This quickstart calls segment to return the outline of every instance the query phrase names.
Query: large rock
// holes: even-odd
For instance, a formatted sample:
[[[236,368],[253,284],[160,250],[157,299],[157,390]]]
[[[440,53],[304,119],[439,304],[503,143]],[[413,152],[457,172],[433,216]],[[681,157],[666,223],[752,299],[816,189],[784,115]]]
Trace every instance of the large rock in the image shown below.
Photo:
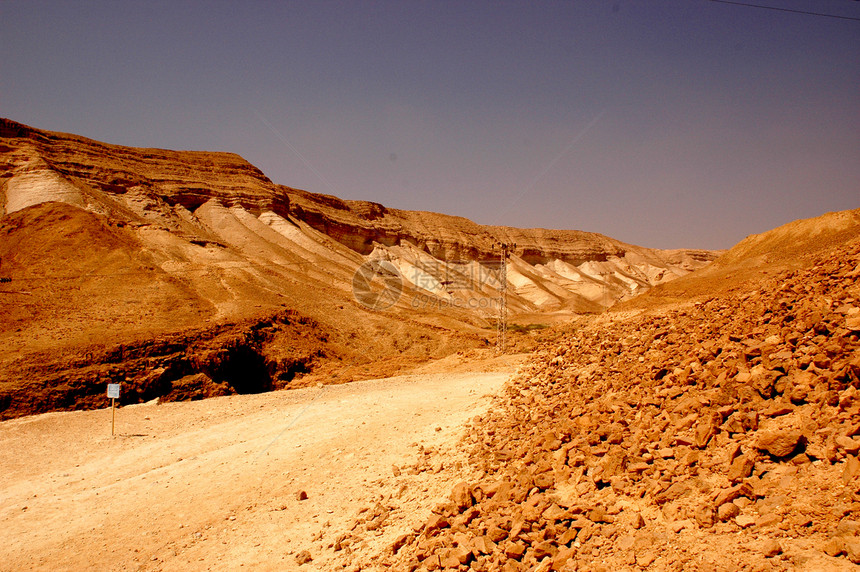
[[[802,443],[802,433],[797,430],[775,430],[760,432],[757,439],[757,447],[775,457],[785,457],[791,454]]]

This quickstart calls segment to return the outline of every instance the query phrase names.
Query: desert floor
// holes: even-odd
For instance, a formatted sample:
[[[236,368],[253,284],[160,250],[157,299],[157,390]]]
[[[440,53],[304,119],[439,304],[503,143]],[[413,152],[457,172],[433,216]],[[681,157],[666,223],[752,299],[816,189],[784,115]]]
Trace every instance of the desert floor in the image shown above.
[[[41,414],[0,423],[0,569],[81,570],[301,569],[308,570],[354,569],[369,556],[386,550],[397,536],[426,520],[435,498],[442,500],[459,479],[468,477],[465,453],[456,449],[465,423],[488,408],[492,397],[508,379],[518,360],[511,359],[469,372],[462,366],[446,373],[429,373],[263,394],[233,396],[192,402],[136,405],[116,409],[116,435],[111,437],[111,409]],[[385,527],[355,527],[375,514]],[[300,566],[304,550],[313,559]],[[352,530],[349,540],[333,547]]]

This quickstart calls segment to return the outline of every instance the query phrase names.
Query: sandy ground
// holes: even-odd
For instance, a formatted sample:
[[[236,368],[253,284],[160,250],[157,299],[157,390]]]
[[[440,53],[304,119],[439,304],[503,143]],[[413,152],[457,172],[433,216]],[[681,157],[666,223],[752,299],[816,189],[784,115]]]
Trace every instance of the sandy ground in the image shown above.
[[[215,398],[196,402],[138,405],[116,409],[116,436],[111,437],[111,410],[50,413],[0,423],[0,570],[174,570],[295,569],[310,570],[353,569],[369,556],[382,552],[401,533],[425,520],[436,499],[442,500],[457,481],[467,475],[462,452],[455,450],[465,423],[484,410],[510,375],[510,363],[507,372],[431,373],[264,394]],[[355,522],[381,507],[390,512],[384,527],[370,531]],[[336,552],[331,545],[352,528],[351,545]],[[299,567],[296,556],[306,549],[314,560]]]

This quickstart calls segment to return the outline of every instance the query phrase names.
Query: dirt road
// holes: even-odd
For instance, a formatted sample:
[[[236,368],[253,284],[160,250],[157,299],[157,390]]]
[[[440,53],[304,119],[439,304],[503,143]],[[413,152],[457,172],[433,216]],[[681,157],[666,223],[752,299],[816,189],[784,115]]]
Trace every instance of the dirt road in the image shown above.
[[[312,570],[351,569],[366,556],[382,551],[397,534],[423,520],[436,497],[441,500],[464,473],[462,453],[453,450],[467,420],[483,411],[510,373],[425,374],[298,390],[218,398],[194,402],[130,406],[117,410],[117,436],[110,436],[110,410],[51,413],[0,423],[0,569],[83,570],[299,569]],[[371,531],[355,522],[374,513],[384,508],[388,525]],[[337,553],[331,545],[352,528],[351,537]],[[303,550],[314,560],[299,565]]]

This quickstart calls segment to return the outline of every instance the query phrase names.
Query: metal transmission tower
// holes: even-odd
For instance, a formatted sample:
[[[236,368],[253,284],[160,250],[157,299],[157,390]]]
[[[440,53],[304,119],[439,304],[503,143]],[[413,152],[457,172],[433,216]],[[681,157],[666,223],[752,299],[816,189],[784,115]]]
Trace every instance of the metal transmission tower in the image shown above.
[[[499,315],[497,323],[497,350],[499,354],[504,354],[506,350],[507,317],[507,259],[511,251],[516,248],[516,243],[497,243],[495,246],[501,250],[500,257],[500,286]]]

